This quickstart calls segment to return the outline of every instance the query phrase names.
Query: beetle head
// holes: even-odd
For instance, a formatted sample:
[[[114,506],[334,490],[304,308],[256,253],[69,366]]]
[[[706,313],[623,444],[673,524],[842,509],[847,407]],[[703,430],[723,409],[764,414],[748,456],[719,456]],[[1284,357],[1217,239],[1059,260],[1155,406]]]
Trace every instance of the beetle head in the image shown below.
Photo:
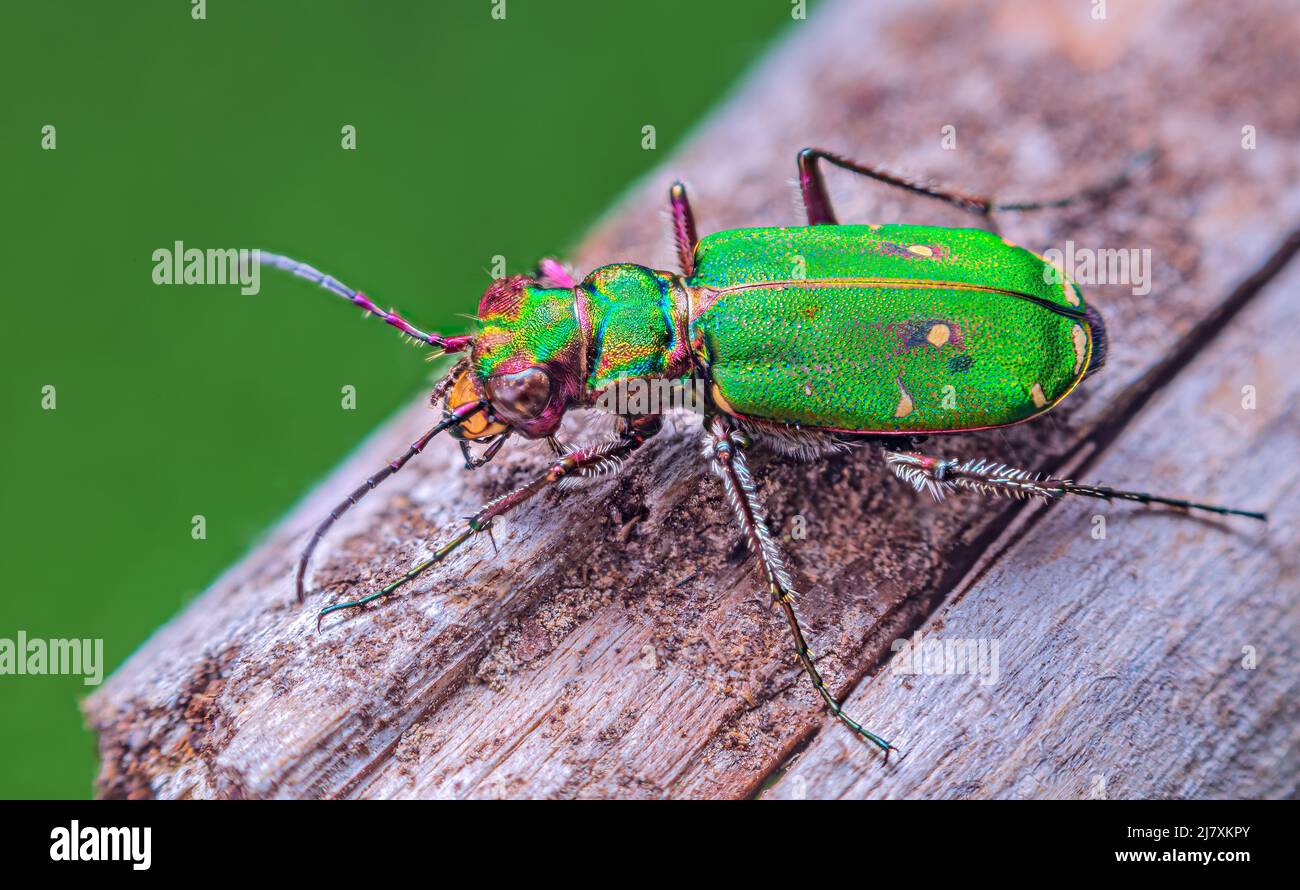
[[[573,290],[565,288],[543,288],[537,281],[524,275],[495,280],[482,297],[478,314],[479,329],[474,339],[469,364],[461,369],[447,391],[447,409],[452,410],[479,399],[488,402],[488,409],[451,430],[457,438],[481,440],[514,430],[528,438],[542,438],[555,433],[566,410],[580,402],[583,391],[583,339],[574,310]]]

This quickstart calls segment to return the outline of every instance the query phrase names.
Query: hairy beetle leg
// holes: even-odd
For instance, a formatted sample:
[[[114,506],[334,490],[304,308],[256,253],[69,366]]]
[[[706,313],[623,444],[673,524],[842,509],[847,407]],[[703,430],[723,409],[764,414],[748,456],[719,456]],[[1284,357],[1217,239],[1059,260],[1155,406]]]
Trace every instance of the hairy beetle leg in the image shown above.
[[[754,484],[741,449],[749,443],[746,436],[725,415],[716,415],[709,421],[704,456],[709,459],[712,472],[719,478],[738,522],[766,577],[772,601],[781,608],[790,630],[799,662],[832,714],[859,737],[883,751],[886,762],[891,751],[902,753],[897,747],[864,727],[845,713],[840,703],[828,689],[814,662],[815,657],[807,644],[794,608],[796,593],[776,541],[766,526],[766,512],[758,498]]]
[[[938,501],[947,493],[958,490],[968,490],[992,496],[1003,495],[1016,498],[1039,497],[1048,500],[1068,494],[1073,494],[1103,500],[1127,500],[1145,504],[1160,504],[1187,510],[1198,510],[1224,515],[1237,515],[1267,522],[1266,513],[1238,509],[1101,486],[1079,484],[1067,479],[1054,478],[982,459],[946,460],[913,452],[885,451],[886,461],[895,474],[919,491],[926,490]]]

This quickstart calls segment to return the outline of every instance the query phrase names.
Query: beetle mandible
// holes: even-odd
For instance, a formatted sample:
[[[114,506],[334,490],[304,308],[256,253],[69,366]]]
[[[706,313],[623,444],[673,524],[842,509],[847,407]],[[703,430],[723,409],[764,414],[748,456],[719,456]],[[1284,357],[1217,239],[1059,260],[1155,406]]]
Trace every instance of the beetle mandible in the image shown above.
[[[678,181],[669,193],[680,274],[624,262],[598,268],[579,282],[556,260],[544,259],[534,276],[514,275],[493,281],[480,300],[475,334],[448,337],[427,333],[313,267],[267,252],[259,260],[313,281],[419,341],[461,358],[434,388],[431,403],[442,406],[443,418],[396,459],[362,483],[315,529],[298,562],[295,583],[300,603],[310,556],[327,529],[357,501],[401,468],[443,430],[458,439],[470,470],[494,458],[511,435],[550,441],[556,457],[544,474],[483,506],[456,535],[396,580],[370,595],[324,607],[317,618],[382,598],[418,576],[515,507],[545,490],[613,472],[662,427],[661,413],[623,413],[611,440],[575,447],[563,446],[555,436],[566,411],[593,407],[604,394],[630,380],[689,381],[704,390],[704,457],[719,480],[773,600],[787,621],[798,660],[835,718],[887,755],[897,748],[847,715],[822,680],[796,615],[794,586],[777,542],[771,534],[744,452],[754,442],[808,460],[863,442],[879,445],[895,474],[938,500],[953,491],[1050,499],[1069,494],[1264,518],[1264,514],[1044,476],[990,461],[947,459],[915,450],[921,438],[1014,425],[1047,413],[1104,362],[1106,328],[1077,285],[1041,257],[983,228],[838,224],[823,179],[823,163],[953,205],[991,222],[993,212],[1038,210],[1098,198],[1127,183],[1132,169],[1067,199],[1005,204],[909,179],[812,147],[798,153],[799,182],[808,223],[807,227],[737,229],[698,238],[685,187]]]

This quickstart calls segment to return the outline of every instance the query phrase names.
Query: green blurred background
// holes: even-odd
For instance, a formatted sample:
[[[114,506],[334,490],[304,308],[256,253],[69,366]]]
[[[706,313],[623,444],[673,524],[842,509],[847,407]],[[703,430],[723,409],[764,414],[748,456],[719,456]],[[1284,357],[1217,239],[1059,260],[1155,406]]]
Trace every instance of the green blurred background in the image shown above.
[[[432,329],[459,331],[486,285],[492,255],[505,255],[513,273],[570,244],[633,180],[659,162],[792,20],[789,0],[657,0],[650,2],[508,0],[505,21],[492,20],[493,0],[420,3],[208,0],[205,21],[192,20],[189,0],[87,2],[9,5],[0,39],[0,99],[5,309],[2,322],[3,591],[0,595],[0,638],[103,638],[109,670],[206,586],[375,426],[425,386],[429,366],[394,333],[323,293],[268,271],[258,296],[240,296],[237,287],[154,286],[152,252],[182,239],[190,247],[270,247],[314,263]],[[77,706],[88,690],[79,677],[0,676],[0,797],[81,797],[90,795],[98,758]],[[643,125],[657,127],[658,151],[640,149]],[[357,410],[340,410],[340,389],[356,386]],[[342,150],[340,129],[357,127],[357,151]],[[57,149],[41,150],[41,128],[57,127]],[[207,540],[191,539],[193,515],[206,516]],[[57,410],[40,407],[46,385],[56,386]]]

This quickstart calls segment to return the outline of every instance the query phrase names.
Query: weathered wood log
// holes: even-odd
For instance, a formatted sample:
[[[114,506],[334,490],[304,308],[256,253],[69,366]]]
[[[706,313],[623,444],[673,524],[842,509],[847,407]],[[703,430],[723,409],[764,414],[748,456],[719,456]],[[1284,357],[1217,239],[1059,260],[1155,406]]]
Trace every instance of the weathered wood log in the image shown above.
[[[715,484],[698,459],[698,420],[682,414],[613,481],[530,504],[496,534],[500,553],[479,541],[387,603],[315,633],[315,609],[349,591],[374,589],[423,556],[480,503],[540,470],[546,454],[516,447],[476,474],[464,473],[450,443],[436,444],[346,517],[316,554],[308,609],[294,603],[291,565],[312,525],[357,482],[400,451],[434,419],[422,398],[334,473],[260,546],[154,637],[85,704],[103,756],[102,796],[635,796],[734,797],[754,795],[811,742],[811,748],[769,794],[1066,795],[1086,793],[1099,773],[1109,794],[1294,794],[1295,716],[1276,673],[1294,660],[1293,521],[1260,530],[1081,505],[1035,510],[968,497],[930,505],[900,485],[868,451],[807,466],[754,457],[775,531],[806,524],[808,536],[788,541],[821,670],[842,695],[886,664],[892,641],[953,615],[963,636],[1001,636],[1017,652],[995,692],[1021,719],[981,720],[979,688],[880,676],[852,697],[860,718],[917,754],[889,769],[826,718],[795,664],[783,625],[769,613]],[[787,185],[797,148],[812,143],[1007,197],[1062,193],[1103,178],[1137,150],[1156,143],[1163,154],[1150,173],[1100,207],[998,219],[1003,235],[1028,247],[1149,248],[1156,269],[1149,297],[1122,286],[1089,287],[1113,334],[1109,367],[1042,424],[931,443],[929,449],[1050,469],[1093,461],[1089,474],[1113,483],[1269,506],[1294,484],[1294,460],[1281,479],[1247,454],[1255,440],[1275,448],[1293,390],[1261,348],[1258,413],[1203,426],[1254,369],[1236,363],[1254,342],[1285,343],[1278,310],[1238,337],[1231,320],[1284,260],[1275,253],[1300,218],[1300,96],[1281,85],[1300,81],[1295,22],[1280,1],[1231,10],[1212,4],[1117,6],[1099,23],[1075,3],[831,4],[801,25],[725,107],[585,241],[577,260],[582,269],[617,259],[673,267],[662,211],[672,177],[690,181],[701,230],[798,222]],[[1216,687],[1214,702],[1243,701],[1205,720],[1169,701],[1135,724],[1147,682],[1194,695],[1209,689],[1206,638],[1170,624],[1204,617],[1221,623],[1214,671],[1259,639],[1260,671]],[[969,218],[935,204],[837,178],[841,218],[970,224]],[[1219,551],[1280,592],[1272,596],[1227,595],[1199,558]],[[1118,614],[1127,598],[1168,660],[1114,674],[1139,629]],[[1224,757],[1235,740],[1232,769],[1164,771],[1175,755],[1210,743]],[[1088,644],[1105,616],[1120,638],[1095,659]],[[1225,327],[1221,360],[1187,364]],[[1131,741],[1137,754],[1079,727],[1082,718]],[[1089,550],[1092,513],[1110,520],[1107,543]],[[1155,428],[1145,438],[1122,430],[1150,407]],[[1242,150],[1244,125],[1257,127],[1259,150]],[[981,727],[980,744],[961,744],[960,726]],[[1033,779],[1000,769],[997,761],[1034,767]],[[955,126],[957,151],[942,150],[944,126]],[[997,612],[1004,594],[1028,614]],[[603,423],[575,421],[570,440]],[[1198,657],[1177,657],[1183,639]]]

